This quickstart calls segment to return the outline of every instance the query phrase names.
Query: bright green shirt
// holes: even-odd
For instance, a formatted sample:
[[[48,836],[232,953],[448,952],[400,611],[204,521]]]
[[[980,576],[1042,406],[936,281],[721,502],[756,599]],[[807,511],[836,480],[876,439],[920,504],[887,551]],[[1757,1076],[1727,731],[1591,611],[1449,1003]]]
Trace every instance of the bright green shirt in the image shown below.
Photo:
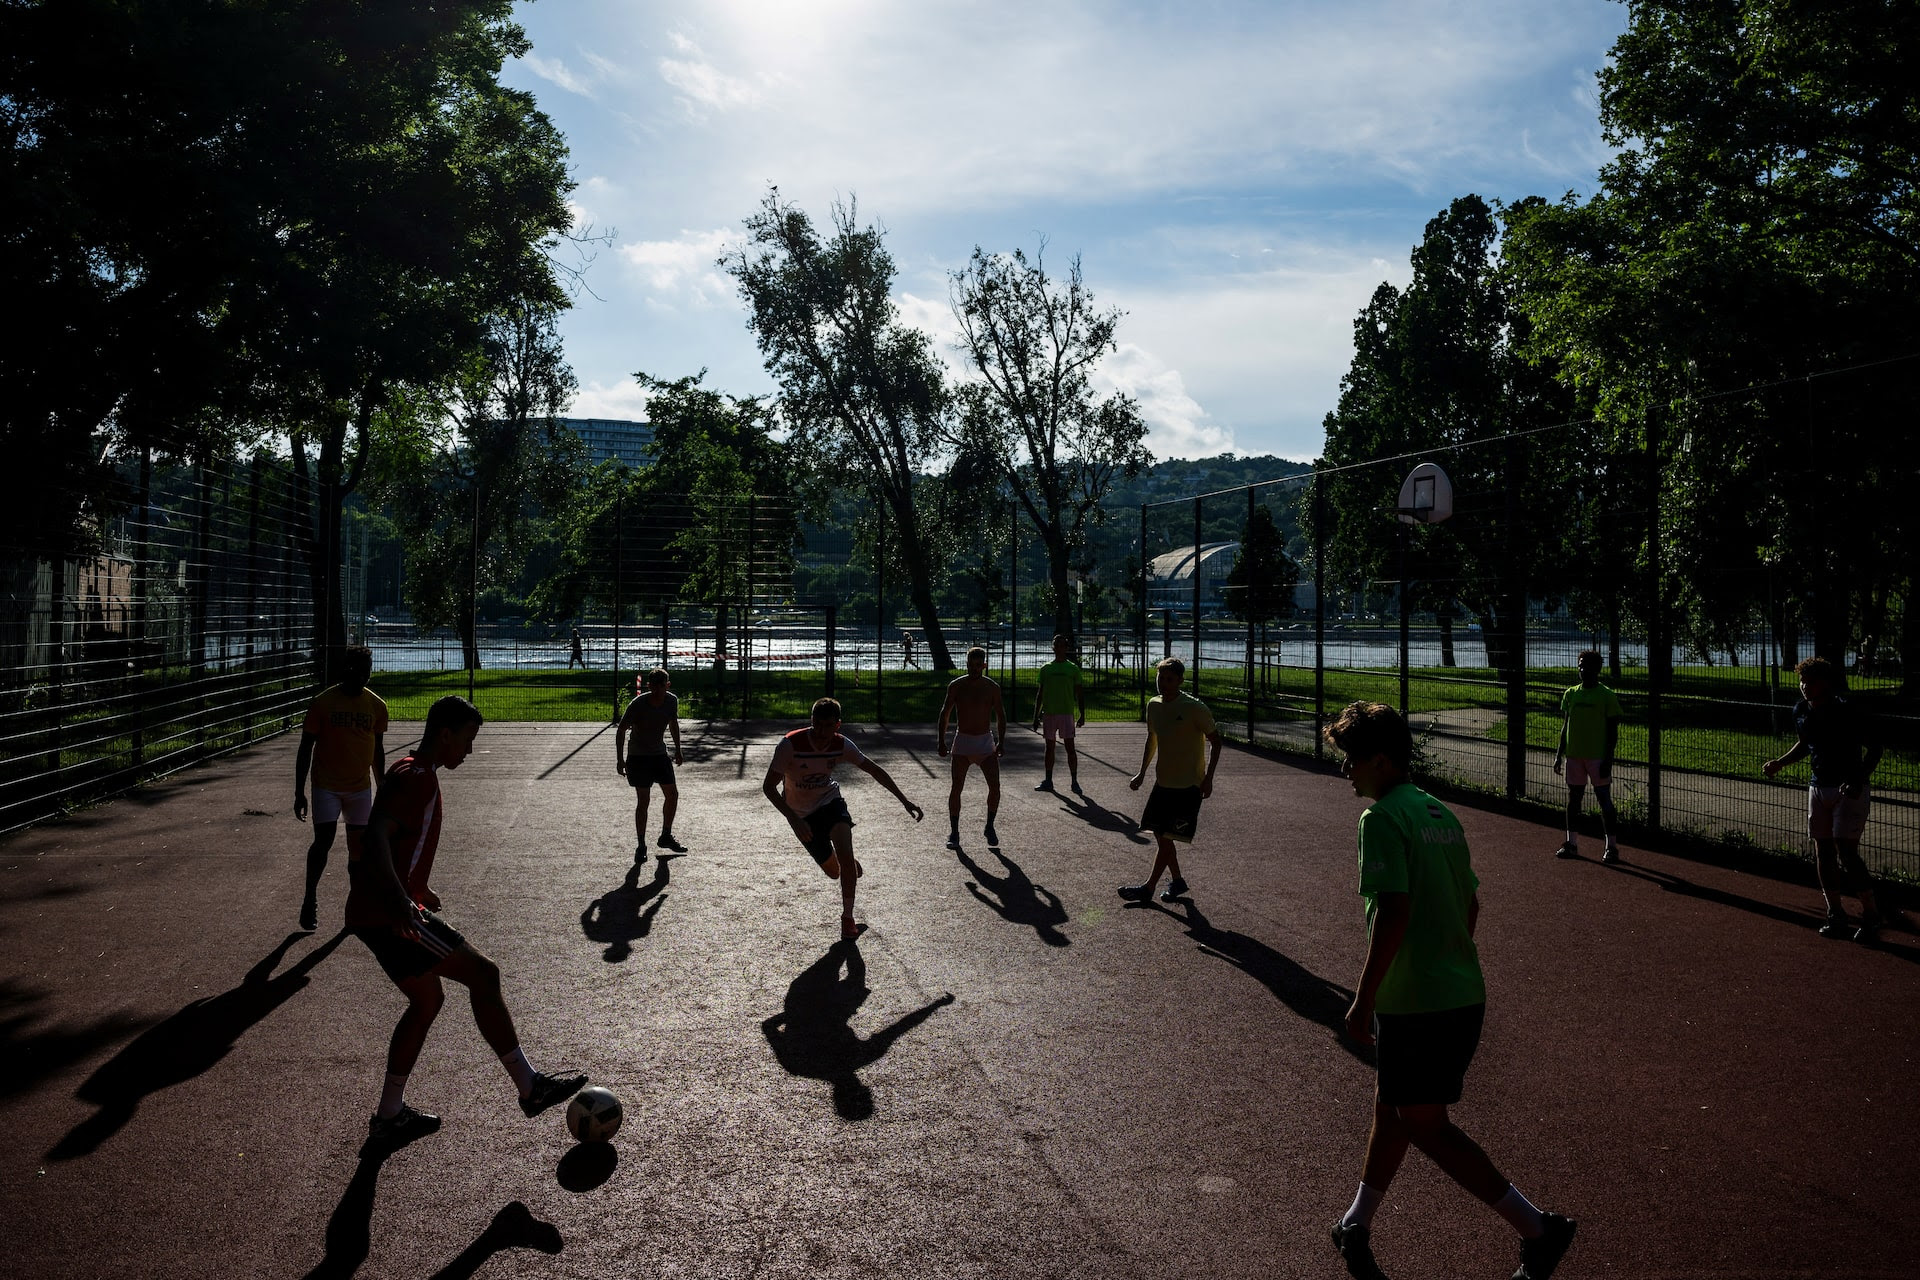
[[[1174,788],[1198,787],[1205,778],[1207,736],[1215,731],[1215,721],[1205,703],[1181,691],[1171,702],[1159,695],[1148,701],[1147,722],[1150,737],[1157,745],[1155,783],[1159,786]]]
[[[1082,681],[1082,669],[1071,659],[1057,659],[1039,667],[1037,675],[1039,694],[1039,714],[1075,714],[1074,690]]]
[[[1566,726],[1566,754],[1569,758],[1597,760],[1606,756],[1606,722],[1624,718],[1624,709],[1614,692],[1603,684],[1597,683],[1592,687],[1577,685],[1567,689],[1562,698],[1561,709]]]
[[[1375,1007],[1382,1014],[1433,1012],[1485,1003],[1485,985],[1467,919],[1478,883],[1471,866],[1463,828],[1449,809],[1419,788],[1403,782],[1363,811],[1359,821],[1360,891],[1371,933],[1381,893],[1407,893],[1412,908],[1405,937],[1378,990]]]

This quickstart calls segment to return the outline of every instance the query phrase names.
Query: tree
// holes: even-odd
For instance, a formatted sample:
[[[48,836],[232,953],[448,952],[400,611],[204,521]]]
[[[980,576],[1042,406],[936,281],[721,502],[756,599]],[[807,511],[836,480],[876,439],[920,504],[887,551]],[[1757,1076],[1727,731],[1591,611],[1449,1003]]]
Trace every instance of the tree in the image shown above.
[[[941,530],[917,497],[922,478],[939,447],[948,400],[940,367],[926,335],[902,323],[889,291],[896,271],[878,226],[860,227],[853,203],[833,206],[831,235],[823,238],[805,212],[781,200],[775,188],[746,222],[747,243],[719,260],[737,282],[766,367],[780,386],[780,411],[798,452],[847,487],[866,492],[887,516],[887,546],[903,565],[933,664],[946,670],[954,667],[933,599]]]
[[[1074,556],[1083,550],[1087,525],[1105,515],[1102,503],[1118,477],[1135,477],[1153,458],[1143,445],[1146,429],[1135,400],[1119,391],[1096,397],[1090,378],[1101,360],[1117,348],[1115,336],[1122,311],[1096,311],[1076,254],[1063,281],[1054,281],[1045,271],[1043,242],[1031,262],[1019,248],[1010,254],[989,255],[976,245],[967,267],[950,275],[950,301],[961,332],[960,347],[977,378],[958,387],[959,421],[955,441],[974,456],[993,461],[1046,548],[1054,632],[1071,636],[1075,631],[1069,582]]]
[[[1226,607],[1232,615],[1261,630],[1263,645],[1267,624],[1293,615],[1294,595],[1300,576],[1300,565],[1287,554],[1285,541],[1268,506],[1256,505],[1241,534],[1240,548],[1225,580]]]
[[[453,625],[462,637],[464,666],[476,670],[482,665],[473,622],[480,590],[513,582],[523,570],[528,549],[545,525],[547,516],[570,498],[584,469],[584,445],[555,421],[572,397],[576,381],[564,360],[552,310],[517,309],[494,319],[482,348],[459,379],[452,404],[429,400],[413,404],[387,440],[377,481],[392,504],[407,545],[406,586],[416,625]]]

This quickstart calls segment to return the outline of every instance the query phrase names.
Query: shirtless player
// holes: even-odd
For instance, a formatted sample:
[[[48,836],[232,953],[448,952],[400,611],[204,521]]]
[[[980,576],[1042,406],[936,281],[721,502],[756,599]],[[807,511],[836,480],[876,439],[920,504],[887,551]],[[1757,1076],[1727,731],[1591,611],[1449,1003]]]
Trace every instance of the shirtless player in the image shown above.
[[[1003,755],[1007,721],[1000,687],[985,675],[988,651],[977,646],[967,651],[968,674],[950,683],[938,720],[938,749],[944,759],[949,753],[946,730],[950,714],[955,718],[955,734],[952,744],[952,782],[948,802],[950,822],[949,847],[960,847],[959,822],[962,794],[969,767],[977,763],[987,782],[987,818],[983,835],[990,846],[999,844],[994,824],[1000,799],[999,759]]]

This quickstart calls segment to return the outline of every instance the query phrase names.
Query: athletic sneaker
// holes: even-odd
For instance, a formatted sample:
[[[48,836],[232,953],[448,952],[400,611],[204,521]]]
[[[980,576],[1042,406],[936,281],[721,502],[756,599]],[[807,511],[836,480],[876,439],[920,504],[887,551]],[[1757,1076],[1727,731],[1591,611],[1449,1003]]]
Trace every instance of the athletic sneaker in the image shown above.
[[[1554,857],[1562,859],[1572,859],[1578,857],[1577,845],[1572,841],[1566,841],[1554,851]]]
[[[1175,877],[1170,882],[1167,888],[1160,896],[1161,901],[1170,903],[1177,901],[1188,893],[1188,886],[1183,878]]]
[[[1616,864],[1621,860],[1616,846],[1609,844],[1604,848],[1601,860],[1603,864],[1610,865]]]
[[[1521,1241],[1522,1264],[1513,1274],[1512,1280],[1548,1280],[1569,1248],[1577,1227],[1575,1220],[1556,1214],[1543,1212],[1544,1234],[1538,1238]]]
[[[1122,886],[1116,891],[1120,897],[1129,901],[1149,901],[1152,895],[1154,887],[1150,884],[1132,885]]]
[[[657,847],[676,852],[686,852],[685,847],[678,842],[670,832],[662,831],[655,842]]]
[[[1833,939],[1852,940],[1856,937],[1857,930],[1845,916],[1829,916],[1817,932],[1821,937]]]
[[[988,845],[995,846],[999,843],[996,830],[992,822],[988,822],[983,829],[983,835]]]
[[[642,863],[647,859],[647,847],[644,840],[636,844],[633,860],[636,866]]]
[[[1388,1280],[1377,1263],[1371,1250],[1369,1229],[1363,1226],[1346,1224],[1343,1220],[1334,1224],[1330,1232],[1333,1245],[1345,1261],[1348,1274],[1358,1280]]]
[[[1853,934],[1853,940],[1864,945],[1872,945],[1877,942],[1881,925],[1876,921],[1865,921]]]
[[[1053,782],[1050,777],[1044,777],[1040,783],[1033,789],[1038,792],[1051,792],[1055,790]]]
[[[369,1120],[369,1143],[396,1149],[438,1131],[442,1123],[438,1116],[420,1111],[402,1102],[399,1112],[391,1118],[381,1117],[377,1112]]]
[[[317,903],[314,897],[309,896],[304,899],[300,909],[299,918],[299,925],[302,930],[310,932],[317,930]]]
[[[961,839],[958,831],[953,829],[950,833],[946,841],[947,847],[957,849],[961,848]]]
[[[1076,776],[1071,783],[1071,789],[1075,794],[1084,795],[1085,793]]]
[[[585,1073],[563,1076],[552,1076],[536,1071],[529,1095],[520,1099],[520,1108],[529,1119],[555,1105],[569,1100],[587,1084],[589,1078]]]

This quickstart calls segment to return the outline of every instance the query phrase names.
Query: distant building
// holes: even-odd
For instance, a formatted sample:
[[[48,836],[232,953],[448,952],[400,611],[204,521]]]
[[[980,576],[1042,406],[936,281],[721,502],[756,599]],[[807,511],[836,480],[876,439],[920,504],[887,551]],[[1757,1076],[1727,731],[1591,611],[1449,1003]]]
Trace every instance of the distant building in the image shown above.
[[[643,450],[653,440],[649,423],[629,420],[560,418],[558,422],[578,435],[587,446],[589,466],[615,460],[634,467],[644,466],[648,462]]]
[[[1196,557],[1193,545],[1173,549],[1153,558],[1147,565],[1148,608],[1191,612],[1194,607],[1194,576],[1197,568],[1200,579],[1200,609],[1209,613],[1224,608],[1224,590],[1227,576],[1240,549],[1239,541],[1201,544]]]

